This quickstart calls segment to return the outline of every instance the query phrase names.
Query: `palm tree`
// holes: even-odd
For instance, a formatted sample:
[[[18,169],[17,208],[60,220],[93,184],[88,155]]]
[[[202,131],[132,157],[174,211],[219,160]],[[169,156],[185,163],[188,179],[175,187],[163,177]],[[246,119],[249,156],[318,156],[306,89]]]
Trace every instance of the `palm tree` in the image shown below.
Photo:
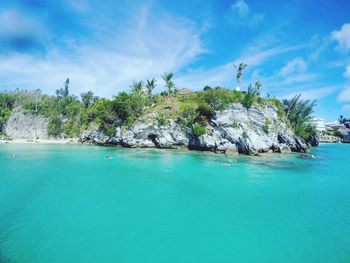
[[[247,64],[241,63],[238,66],[238,68],[235,64],[234,66],[237,70],[236,79],[237,79],[238,87],[241,88],[242,84],[243,75],[243,71],[247,66]]]
[[[260,90],[263,85],[260,81],[256,81],[255,84],[255,88],[257,96],[258,95],[260,95]]]
[[[81,96],[82,102],[85,108],[87,108],[91,105],[98,100],[98,97],[94,95],[93,91],[89,91],[81,93]]]
[[[132,85],[130,86],[132,90],[132,94],[133,93],[137,95],[141,95],[143,91],[143,81],[134,81]]]
[[[297,94],[299,95],[295,95],[292,99],[285,99],[284,98],[283,103],[285,110],[286,116],[292,125],[292,127],[294,127],[298,124],[302,124],[306,122],[310,121],[314,108],[316,105],[316,101],[305,100],[301,100],[301,94]]]
[[[162,77],[165,82],[165,86],[168,90],[168,94],[170,95],[171,93],[172,95],[173,89],[175,86],[174,82],[171,79],[173,78],[174,74],[170,72],[171,73],[164,73],[162,76]]]
[[[150,80],[147,79],[146,87],[148,96],[151,97],[152,95],[152,93],[154,89],[157,85],[156,80],[153,78],[154,79]]]

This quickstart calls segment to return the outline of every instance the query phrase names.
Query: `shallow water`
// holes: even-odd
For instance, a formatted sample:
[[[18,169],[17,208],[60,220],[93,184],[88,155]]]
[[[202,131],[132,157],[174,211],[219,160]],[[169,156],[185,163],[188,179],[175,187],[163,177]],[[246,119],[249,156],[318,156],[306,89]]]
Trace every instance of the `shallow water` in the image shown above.
[[[87,146],[33,145],[0,145],[0,262],[350,262],[350,145],[323,145],[312,151],[316,158],[311,160],[297,158],[298,154],[276,155],[269,157],[228,157],[210,154],[161,150],[122,149]],[[106,160],[105,156],[110,156],[112,160]]]

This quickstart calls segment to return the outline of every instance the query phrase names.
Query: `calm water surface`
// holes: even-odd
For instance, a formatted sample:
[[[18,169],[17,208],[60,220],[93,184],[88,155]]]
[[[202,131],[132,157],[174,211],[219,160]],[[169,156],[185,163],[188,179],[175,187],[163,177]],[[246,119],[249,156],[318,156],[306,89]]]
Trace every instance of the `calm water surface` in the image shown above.
[[[311,160],[297,158],[298,154],[278,155],[271,157],[230,157],[208,154],[155,150],[139,150],[81,146],[8,145],[0,145],[0,262],[350,262],[350,145],[324,145],[312,151],[316,158]],[[9,154],[16,157],[8,159]],[[113,159],[106,160],[107,155]]]

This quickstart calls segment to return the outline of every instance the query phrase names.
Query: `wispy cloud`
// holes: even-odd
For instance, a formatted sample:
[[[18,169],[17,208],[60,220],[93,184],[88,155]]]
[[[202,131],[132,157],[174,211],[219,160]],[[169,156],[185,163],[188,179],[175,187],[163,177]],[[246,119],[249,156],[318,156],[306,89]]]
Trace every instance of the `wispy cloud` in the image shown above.
[[[262,63],[268,59],[274,56],[288,52],[297,50],[301,48],[303,46],[297,45],[293,46],[281,46],[262,50],[260,47],[247,48],[238,59],[235,60],[234,63],[238,63],[243,62],[249,65],[250,66],[254,66],[258,65]]]
[[[344,23],[340,30],[336,31],[338,30],[333,31],[331,35],[332,39],[336,40],[338,42],[340,50],[346,50],[350,49],[350,23],[346,23],[345,25]]]
[[[78,94],[83,90],[91,89],[101,96],[111,96],[122,90],[126,89],[133,80],[158,76],[165,71],[176,71],[189,63],[199,55],[206,52],[201,43],[200,34],[195,26],[188,21],[177,17],[168,17],[160,22],[148,16],[148,12],[141,12],[137,19],[129,22],[122,36],[118,36],[114,42],[116,46],[110,45],[110,38],[107,43],[103,43],[99,46],[94,45],[72,46],[69,50],[53,49],[43,56],[39,56],[32,54],[25,54],[13,53],[3,56],[0,61],[0,81],[7,84],[1,88],[24,88],[31,89],[42,88],[51,93],[61,85],[65,78],[70,77],[73,92]]]
[[[10,50],[15,49],[20,51],[28,49],[42,45],[43,37],[45,33],[45,29],[43,25],[39,21],[33,17],[29,16],[28,14],[24,14],[17,10],[8,9],[0,11],[0,40],[1,44],[0,47]]]
[[[349,78],[350,80],[350,64],[348,64],[344,73],[344,77]]]
[[[350,101],[350,86],[345,86],[341,91],[338,96],[337,99],[338,101],[342,102],[346,102]]]
[[[350,104],[346,104],[342,106],[342,110],[349,111],[350,111]]]
[[[231,23],[232,25],[237,26],[247,26],[251,27],[255,26],[264,19],[264,15],[260,13],[254,12],[251,9],[247,2],[243,0],[236,0],[230,7],[230,11],[228,15],[228,19]]]
[[[280,75],[285,76],[283,77],[287,76],[304,73],[307,70],[307,66],[305,62],[302,58],[298,57],[297,57],[288,62],[280,71]]]
[[[232,87],[236,85],[235,80],[235,70],[233,65],[242,62],[248,64],[248,69],[252,69],[256,66],[260,65],[265,62],[269,59],[280,54],[299,49],[301,46],[290,46],[288,47],[278,47],[267,49],[261,50],[257,48],[248,48],[242,52],[241,57],[233,61],[208,69],[192,70],[178,77],[176,80],[181,86],[185,86],[189,88],[197,90],[202,88],[207,85],[212,86],[221,86]]]
[[[339,88],[337,86],[317,87],[318,86],[306,90],[300,87],[295,89],[299,91],[297,92],[289,93],[281,96],[279,97],[283,99],[286,98],[288,99],[293,97],[296,95],[301,93],[302,95],[302,99],[309,100],[317,100],[328,96],[336,92]]]

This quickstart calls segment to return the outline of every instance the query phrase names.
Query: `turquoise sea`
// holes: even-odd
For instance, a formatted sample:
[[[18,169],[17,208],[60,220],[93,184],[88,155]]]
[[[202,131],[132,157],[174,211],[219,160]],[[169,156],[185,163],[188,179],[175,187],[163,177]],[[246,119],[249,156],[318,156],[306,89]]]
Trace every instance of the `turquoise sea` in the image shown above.
[[[350,145],[330,145],[312,149],[316,159],[300,159],[297,154],[275,155],[268,157],[230,157],[219,155],[165,150],[108,148],[91,146],[35,145],[0,145],[0,262],[299,262],[350,262]]]

